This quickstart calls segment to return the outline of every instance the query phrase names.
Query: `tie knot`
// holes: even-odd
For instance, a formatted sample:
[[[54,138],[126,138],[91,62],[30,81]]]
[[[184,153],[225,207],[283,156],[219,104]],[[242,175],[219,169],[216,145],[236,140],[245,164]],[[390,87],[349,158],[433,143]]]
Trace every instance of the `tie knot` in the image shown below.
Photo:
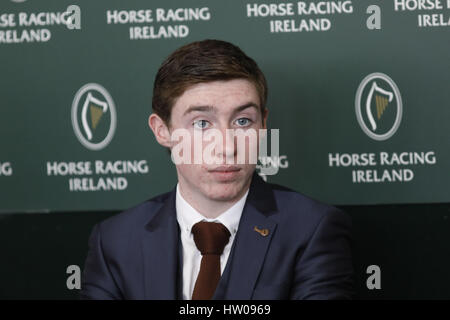
[[[217,255],[221,255],[225,247],[229,240],[230,234],[228,230],[224,225],[220,223],[210,222],[206,222],[202,221],[197,223],[192,227],[192,231],[194,238],[195,243],[202,255],[211,254]]]

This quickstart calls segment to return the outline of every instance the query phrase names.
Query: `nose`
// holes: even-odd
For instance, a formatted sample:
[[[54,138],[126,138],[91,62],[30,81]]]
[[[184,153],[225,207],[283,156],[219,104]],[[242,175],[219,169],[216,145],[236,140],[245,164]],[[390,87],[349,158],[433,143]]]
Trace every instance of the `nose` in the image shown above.
[[[235,138],[234,134],[233,129],[225,127],[220,130],[223,138],[222,141],[223,141],[222,146],[217,147],[216,155],[224,160],[224,163],[230,164],[234,163],[235,156],[237,151],[236,149]]]

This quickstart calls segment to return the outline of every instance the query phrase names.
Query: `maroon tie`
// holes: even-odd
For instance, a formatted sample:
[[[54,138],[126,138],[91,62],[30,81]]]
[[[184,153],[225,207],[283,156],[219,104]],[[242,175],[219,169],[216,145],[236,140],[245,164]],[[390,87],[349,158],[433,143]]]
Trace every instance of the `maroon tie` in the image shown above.
[[[202,258],[199,273],[193,290],[192,300],[207,300],[211,299],[214,293],[221,276],[220,267],[220,257],[225,247],[229,240],[230,234],[227,228],[222,223],[208,222],[202,222],[197,223],[192,227],[192,231],[195,243],[202,255]]]

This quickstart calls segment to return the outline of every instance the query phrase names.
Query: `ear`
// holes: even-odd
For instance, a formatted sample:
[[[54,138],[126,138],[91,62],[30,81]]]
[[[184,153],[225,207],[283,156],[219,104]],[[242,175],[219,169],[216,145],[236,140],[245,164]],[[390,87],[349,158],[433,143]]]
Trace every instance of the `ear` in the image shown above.
[[[153,132],[158,143],[163,146],[169,148],[173,147],[172,146],[171,139],[171,135],[169,129],[166,124],[157,114],[153,113],[149,116],[148,122],[149,126]]]
[[[262,117],[263,115],[262,120],[262,124],[264,129],[267,129],[267,119],[269,111],[267,108],[264,108],[264,111]]]

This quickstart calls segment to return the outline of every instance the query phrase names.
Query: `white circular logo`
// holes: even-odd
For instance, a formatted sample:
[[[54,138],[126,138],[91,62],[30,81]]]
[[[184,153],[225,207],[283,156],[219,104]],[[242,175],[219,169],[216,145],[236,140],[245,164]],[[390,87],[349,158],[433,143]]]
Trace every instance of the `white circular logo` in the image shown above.
[[[117,119],[114,101],[106,89],[100,85],[95,83],[89,83],[80,88],[75,95],[72,105],[71,114],[72,125],[76,136],[82,145],[91,150],[100,150],[104,148],[109,144],[113,137],[115,132]]]
[[[402,117],[402,101],[399,89],[392,79],[388,76],[382,73],[372,73],[363,79],[357,90],[355,101],[355,108],[357,120],[363,131],[370,137],[375,140],[381,141],[389,139],[398,130]]]

